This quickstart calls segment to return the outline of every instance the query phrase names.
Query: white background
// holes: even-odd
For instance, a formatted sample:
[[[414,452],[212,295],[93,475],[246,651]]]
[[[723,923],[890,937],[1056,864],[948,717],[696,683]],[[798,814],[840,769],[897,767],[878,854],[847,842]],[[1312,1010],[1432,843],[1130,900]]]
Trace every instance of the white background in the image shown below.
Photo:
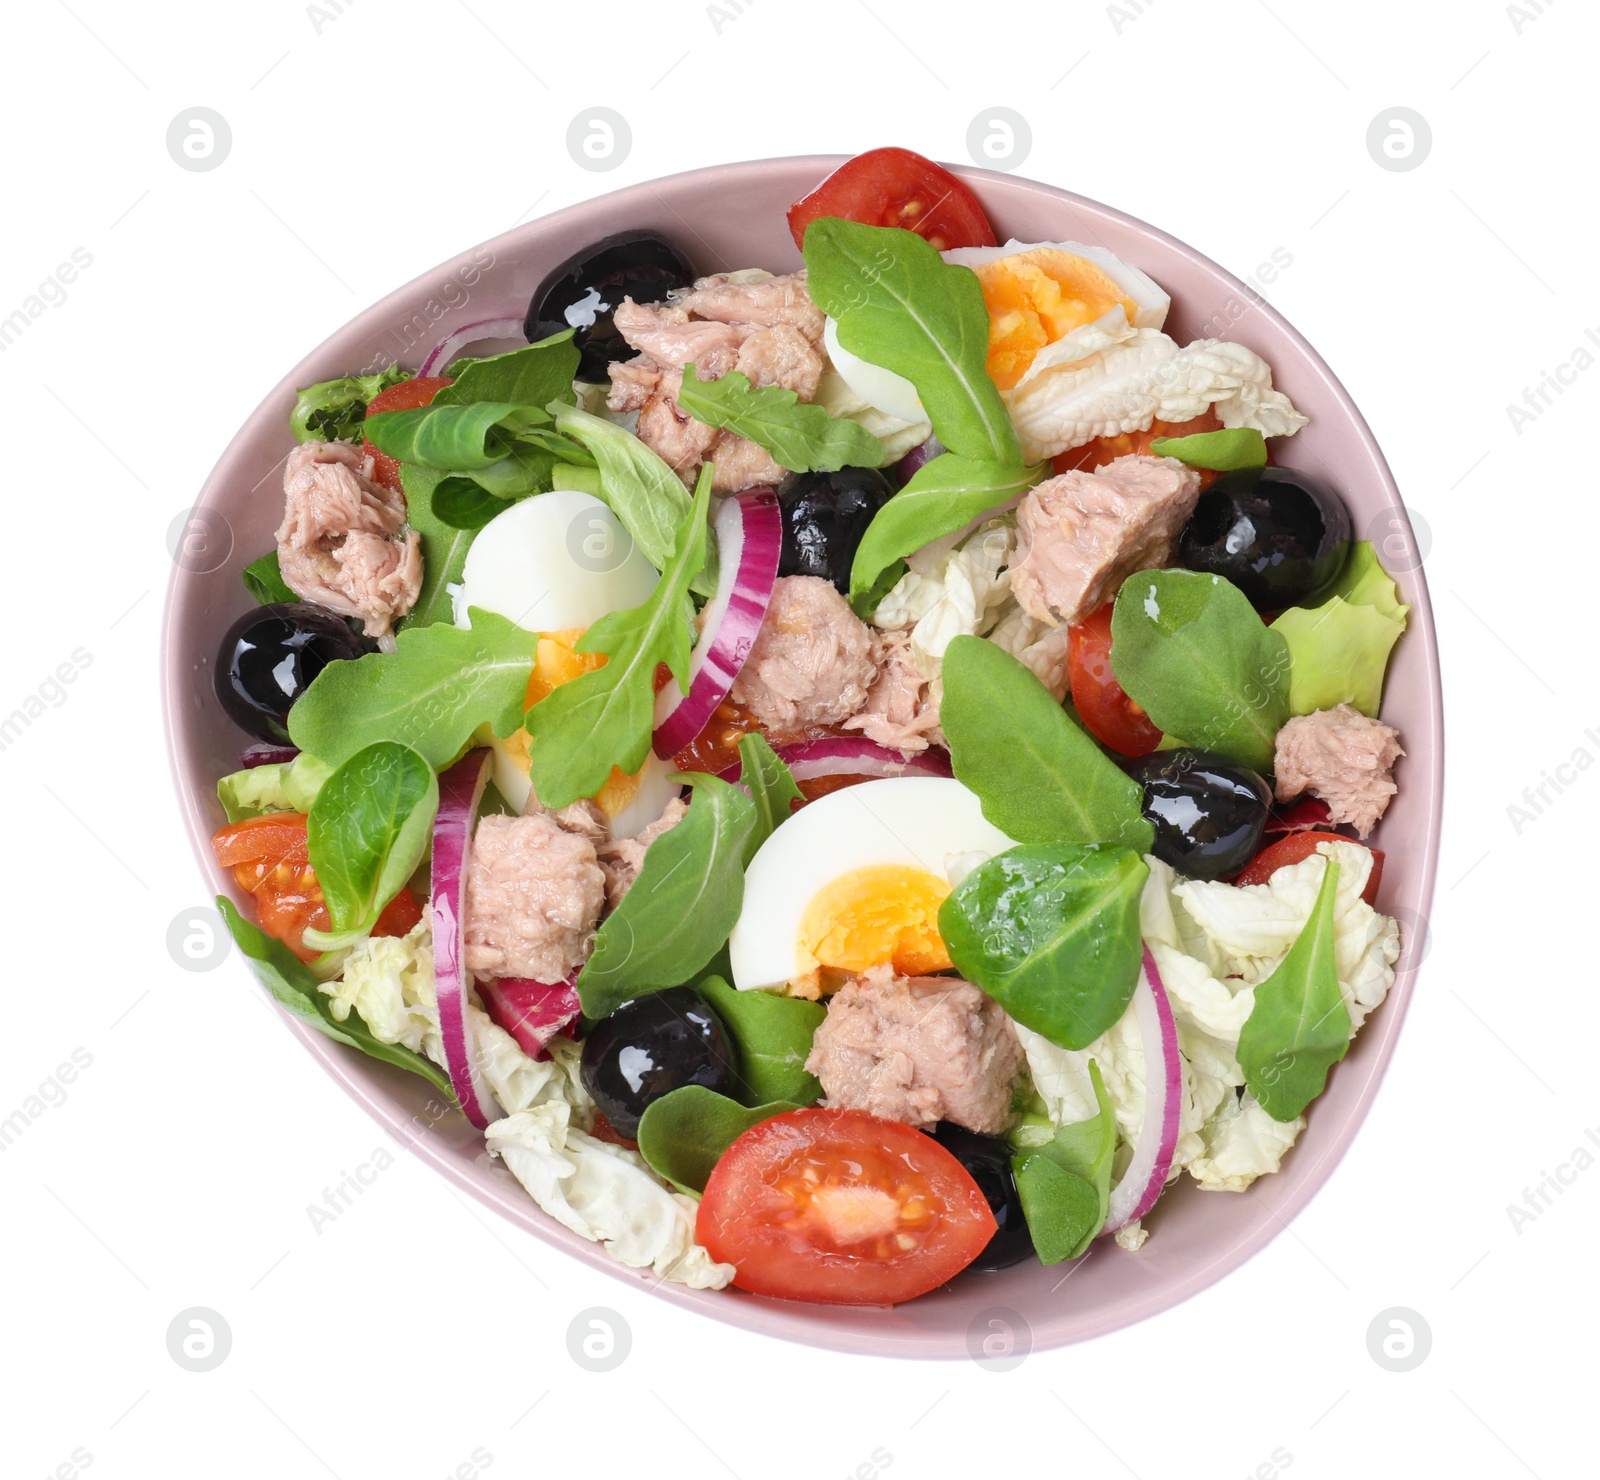
[[[1595,14],[1582,4],[1275,0],[1102,4],[1037,0],[947,10],[909,0],[726,0],[720,19],[688,0],[555,7],[457,3],[192,5],[52,0],[8,11],[1,110],[9,185],[0,247],[0,319],[81,247],[93,263],[2,352],[9,633],[0,646],[0,711],[10,712],[80,647],[92,664],[1,757],[10,884],[0,1118],[22,1105],[76,1048],[93,1062],[2,1154],[0,1471],[34,1478],[87,1453],[95,1477],[414,1476],[586,1473],[826,1478],[875,1466],[898,1478],[1031,1470],[1087,1476],[1260,1476],[1374,1475],[1557,1476],[1592,1472],[1594,1238],[1600,1171],[1585,1172],[1520,1233],[1506,1211],[1596,1128],[1593,835],[1600,774],[1588,770],[1519,832],[1506,809],[1580,747],[1600,756],[1594,653],[1597,368],[1518,431],[1506,409],[1600,329],[1593,204]],[[334,1223],[314,1233],[306,1206],[385,1143],[370,1122],[264,1012],[236,957],[209,974],[180,971],[164,946],[168,922],[206,897],[171,800],[155,687],[167,531],[243,418],[287,367],[369,301],[512,223],[620,185],[731,158],[901,145],[965,161],[968,121],[999,104],[1022,113],[1034,137],[1022,171],[1153,220],[1247,278],[1279,248],[1294,259],[1266,294],[1320,349],[1364,409],[1432,540],[1427,562],[1444,653],[1450,747],[1446,840],[1428,961],[1383,1092],[1351,1153],[1310,1209],[1252,1263],[1178,1310],[1088,1346],[1033,1355],[1013,1372],[847,1358],[779,1344],[684,1315],[497,1222],[404,1154]],[[616,1310],[633,1331],[632,1355],[611,1375],[580,1371],[565,1349],[568,1320],[590,1305]],[[608,174],[579,169],[564,147],[569,121],[599,104],[632,120],[632,154]],[[194,1375],[168,1357],[167,1324],[191,1305],[221,1312],[234,1344],[219,1369]],[[202,105],[232,125],[231,155],[210,173],[180,170],[164,146],[170,120]],[[1373,116],[1402,105],[1432,124],[1432,154],[1414,171],[1380,169],[1364,142]],[[1421,1313],[1434,1343],[1421,1367],[1396,1375],[1368,1355],[1368,1323],[1393,1305]]]

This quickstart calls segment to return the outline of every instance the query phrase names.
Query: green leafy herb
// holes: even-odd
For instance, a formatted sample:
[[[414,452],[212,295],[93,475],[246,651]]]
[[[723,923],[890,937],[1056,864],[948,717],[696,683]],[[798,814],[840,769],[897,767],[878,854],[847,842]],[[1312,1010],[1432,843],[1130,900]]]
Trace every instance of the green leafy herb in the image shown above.
[[[650,1103],[641,1118],[637,1135],[638,1150],[652,1169],[682,1192],[698,1197],[703,1191],[718,1160],[733,1142],[755,1125],[800,1106],[781,1101],[748,1108],[703,1086],[686,1084]]]
[[[832,471],[847,467],[878,467],[885,453],[879,440],[857,422],[833,417],[821,406],[801,403],[796,392],[777,386],[753,387],[747,376],[734,370],[713,381],[699,381],[693,363],[686,366],[677,404],[684,413],[708,426],[726,429],[763,447],[780,466],[797,472]]]
[[[307,839],[310,862],[324,896],[331,922],[330,931],[307,930],[307,942],[315,948],[331,951],[351,944],[369,931],[426,854],[440,797],[435,771],[416,751],[392,741],[380,741],[356,753],[334,770],[320,788],[307,820]]]
[[[755,805],[757,820],[747,844],[746,867],[760,847],[778,826],[792,814],[792,803],[804,799],[789,770],[760,732],[751,732],[742,736],[738,744],[741,761],[740,781],[746,786]]]
[[[757,990],[737,991],[721,974],[702,978],[696,988],[721,1019],[737,1050],[740,1100],[751,1106],[781,1100],[808,1106],[822,1096],[821,1084],[805,1067],[815,1033],[828,1011],[821,1003]]]
[[[251,964],[252,970],[274,999],[296,1016],[330,1038],[357,1049],[371,1057],[423,1077],[455,1104],[455,1099],[448,1076],[429,1060],[400,1044],[386,1044],[377,1039],[355,1011],[342,1022],[333,1016],[330,1000],[320,991],[316,977],[283,943],[269,937],[254,924],[243,919],[229,898],[218,896],[216,904],[238,948]]]
[[[513,448],[518,430],[550,420],[545,412],[513,402],[476,402],[469,404],[435,405],[380,413],[365,420],[365,435],[379,450],[401,461],[456,472],[486,469],[506,458]]]
[[[600,924],[593,952],[576,980],[583,1012],[590,1019],[604,1018],[631,997],[694,980],[726,941],[743,905],[743,848],[755,821],[755,807],[740,789],[710,776],[687,774],[696,791],[685,818],[649,845],[639,875],[618,907]]]
[[[339,378],[318,383],[300,390],[290,417],[290,429],[298,442],[349,440],[361,435],[368,404],[383,390],[411,378],[411,372],[393,366],[372,376]]]
[[[478,483],[463,475],[451,474],[441,478],[434,491],[431,506],[434,517],[442,524],[454,529],[474,532],[484,527],[511,505],[508,500],[491,494]]]
[[[857,549],[851,571],[850,596],[859,614],[882,574],[903,557],[1009,503],[1037,483],[1044,473],[1044,464],[1029,468],[973,460],[946,452],[925,464],[875,515]]]
[[[539,638],[496,614],[472,608],[470,631],[442,622],[399,632],[395,653],[372,653],[327,665],[290,711],[289,729],[295,745],[335,767],[368,746],[387,739],[412,748],[437,772],[458,758],[479,726],[488,723],[499,737],[509,736],[519,725]]]
[[[219,778],[216,792],[230,823],[276,811],[309,812],[322,785],[332,773],[330,768],[313,755],[304,752],[290,761],[243,769]]]
[[[1109,1208],[1110,1182],[1117,1135],[1115,1115],[1097,1063],[1091,1059],[1089,1067],[1098,1112],[1087,1120],[1058,1128],[1044,1147],[1014,1156],[1013,1166],[1029,1230],[1042,1263],[1050,1264],[1082,1256],[1104,1226]]]
[[[1098,748],[1025,665],[988,640],[964,634],[954,638],[945,654],[941,724],[949,740],[954,773],[980,800],[986,819],[1022,843],[1066,842],[1120,844],[1142,853],[1150,848],[1154,832],[1141,814],[1143,790]]]
[[[510,403],[526,407],[546,408],[551,401],[574,401],[573,381],[577,373],[580,354],[573,342],[574,330],[568,330],[520,349],[466,363],[452,385],[440,389],[430,404],[435,407],[486,402]]]
[[[1052,844],[1015,847],[981,864],[944,900],[939,913],[940,933],[957,969],[996,1000],[1012,1018],[1063,1048],[1081,1050],[1121,1018],[1138,982],[1141,962],[1140,899],[1149,868],[1137,854],[1127,848]]]
[[[1188,745],[1223,754],[1267,775],[1273,769],[1275,736],[1288,717],[1289,650],[1282,635],[1267,628],[1237,586],[1217,576],[1178,569],[1140,571],[1124,580],[1113,612],[1111,664],[1120,685],[1167,735],[1181,736]]]
[[[1250,428],[1234,428],[1196,434],[1180,438],[1156,438],[1151,445],[1151,454],[1158,457],[1173,457],[1192,467],[1221,471],[1264,467],[1268,461],[1265,439],[1260,431]]]
[[[274,549],[245,567],[241,573],[241,578],[246,588],[257,602],[263,605],[287,602],[297,602],[300,598],[286,584],[282,578],[277,551]]]
[[[581,443],[596,460],[601,480],[600,497],[608,505],[645,557],[658,569],[664,569],[690,517],[690,496],[674,470],[629,429],[571,406],[551,406],[557,430]],[[713,546],[704,555],[704,568],[696,571],[690,589],[706,595],[715,589],[716,553]]]
[[[1324,1088],[1328,1071],[1347,1054],[1351,1036],[1351,1018],[1339,983],[1335,961],[1335,912],[1339,865],[1330,857],[1311,915],[1289,952],[1268,978],[1254,989],[1254,1004],[1238,1039],[1237,1056],[1249,1089],[1271,1118],[1284,1123],[1296,1119]]]
[[[607,653],[605,664],[555,688],[528,710],[525,724],[532,741],[530,777],[535,795],[548,807],[559,808],[598,792],[614,766],[632,775],[643,765],[652,737],[657,665],[665,663],[684,692],[688,691],[693,609],[687,593],[693,573],[703,567],[708,539],[707,514],[713,470],[703,466],[693,505],[677,532],[678,546],[667,560],[659,583],[640,607],[608,613],[588,628],[577,643],[577,651]]]
[[[450,526],[433,514],[432,503],[438,484],[448,476],[441,471],[403,463],[400,476],[407,501],[409,524],[420,536],[424,580],[416,603],[399,626],[403,630],[454,621],[453,603],[448,587],[461,581],[466,556],[475,532]]]
[[[1016,466],[1023,462],[1020,444],[1004,402],[986,369],[990,324],[979,281],[970,268],[946,263],[923,238],[902,229],[870,226],[835,218],[819,218],[807,228],[804,247],[809,295],[836,321],[841,345],[864,360],[902,375],[915,385],[936,435],[947,448],[968,458]]]
[[[1352,545],[1343,573],[1327,590],[1325,601],[1313,608],[1291,607],[1271,625],[1287,642],[1290,658],[1289,713],[1300,716],[1348,702],[1371,717],[1379,713],[1385,676],[1392,649],[1405,629],[1409,606],[1399,602],[1395,584],[1379,564],[1372,544],[1363,541]]]

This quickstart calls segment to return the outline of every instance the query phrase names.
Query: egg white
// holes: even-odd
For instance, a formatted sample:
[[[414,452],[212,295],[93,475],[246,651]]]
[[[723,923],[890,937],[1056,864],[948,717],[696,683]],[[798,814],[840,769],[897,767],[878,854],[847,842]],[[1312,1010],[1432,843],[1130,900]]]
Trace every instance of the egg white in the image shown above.
[[[742,989],[777,989],[810,969],[800,944],[801,923],[808,905],[819,891],[840,876],[864,867],[891,864],[919,867],[947,880],[953,871],[963,877],[975,863],[1015,846],[1014,841],[983,817],[978,798],[958,780],[935,777],[903,777],[866,782],[825,795],[787,819],[760,848],[746,871],[743,905],[728,944],[735,987]]]
[[[640,606],[655,587],[659,575],[633,543],[608,506],[594,496],[575,490],[557,490],[525,499],[507,508],[480,531],[469,548],[455,602],[456,625],[468,628],[470,607],[498,614],[531,632],[557,632],[587,627],[609,612]],[[650,753],[640,774],[637,795],[608,820],[612,836],[633,835],[658,818],[681,787],[676,770]],[[485,737],[493,750],[493,779],[502,796],[519,813],[526,810],[532,793],[529,777],[516,754],[499,737]]]
[[[1011,238],[1002,246],[948,249],[941,255],[948,262],[970,267],[1041,249],[1054,249],[1084,258],[1100,269],[1136,306],[1137,311],[1132,321],[1132,328],[1162,329],[1171,303],[1170,296],[1144,272],[1119,258],[1103,247],[1071,242],[1023,243]]]
[[[910,380],[892,371],[870,363],[843,347],[839,340],[836,321],[830,317],[825,320],[824,345],[833,366],[848,387],[867,405],[903,422],[912,423],[926,422],[927,416],[915,387]]]

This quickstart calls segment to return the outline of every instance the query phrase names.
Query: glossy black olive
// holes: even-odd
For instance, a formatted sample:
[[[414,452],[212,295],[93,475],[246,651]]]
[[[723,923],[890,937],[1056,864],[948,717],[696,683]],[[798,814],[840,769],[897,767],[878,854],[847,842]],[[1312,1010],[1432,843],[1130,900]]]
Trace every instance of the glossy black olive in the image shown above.
[[[1273,796],[1267,782],[1251,769],[1217,755],[1185,748],[1157,752],[1127,763],[1127,769],[1144,787],[1143,815],[1153,825],[1155,836],[1151,851],[1181,874],[1194,879],[1214,880],[1236,874],[1257,853]]]
[[[608,363],[632,358],[635,352],[615,330],[611,313],[628,297],[639,303],[660,302],[673,289],[690,286],[697,275],[687,257],[670,240],[651,230],[632,230],[610,235],[572,255],[545,278],[533,296],[525,322],[525,333],[530,343],[573,327],[581,355],[578,380],[606,384]]]
[[[214,675],[215,689],[222,707],[240,728],[266,742],[290,744],[287,721],[290,708],[329,662],[357,658],[374,648],[336,613],[310,603],[282,603],[256,608],[235,621],[220,644]]]
[[[998,1224],[997,1232],[968,1268],[980,1272],[995,1272],[1017,1264],[1035,1253],[1013,1173],[1011,1148],[1003,1139],[980,1135],[952,1123],[940,1121],[933,1131],[934,1138],[962,1164],[981,1190]]]
[[[1348,510],[1338,494],[1302,472],[1286,468],[1266,467],[1233,471],[1216,480],[1201,497],[1178,542],[1177,560],[1188,568],[1224,577],[1240,588],[1256,608],[1273,612],[1299,603],[1339,576],[1352,532]]]
[[[675,1088],[693,1084],[732,1095],[734,1054],[722,1023],[694,989],[680,986],[630,1000],[592,1028],[582,1043],[581,1080],[614,1130],[623,1137],[633,1139],[646,1106]]]
[[[853,557],[869,524],[895,491],[888,477],[881,470],[856,467],[836,471],[794,475],[777,489],[783,520],[779,576],[811,575],[832,582],[840,592],[848,594]]]

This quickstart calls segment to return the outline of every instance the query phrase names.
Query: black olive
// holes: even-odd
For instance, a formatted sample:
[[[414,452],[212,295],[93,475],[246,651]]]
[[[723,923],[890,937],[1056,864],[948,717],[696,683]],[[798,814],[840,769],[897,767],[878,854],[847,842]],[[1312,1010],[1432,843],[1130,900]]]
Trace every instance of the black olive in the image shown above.
[[[1339,575],[1346,557],[1352,528],[1348,511],[1339,495],[1300,471],[1277,466],[1233,471],[1216,480],[1200,498],[1178,541],[1177,560],[1188,568],[1224,577],[1237,586],[1258,610],[1276,611],[1301,602]]]
[[[998,1224],[997,1232],[968,1268],[980,1272],[995,1272],[1017,1264],[1035,1252],[1014,1178],[1011,1147],[1001,1138],[980,1135],[952,1123],[939,1121],[932,1136],[964,1166],[983,1194]]]
[[[1182,748],[1156,752],[1127,763],[1127,771],[1144,786],[1143,816],[1154,826],[1153,854],[1187,877],[1212,881],[1238,872],[1257,853],[1273,797],[1267,782],[1251,769],[1209,752]]]
[[[734,1082],[734,1054],[722,1023],[694,989],[679,986],[632,999],[593,1026],[583,1042],[580,1071],[583,1084],[614,1130],[624,1138],[635,1138],[642,1113],[650,1103],[674,1089],[692,1084],[730,1095]]]
[[[575,341],[581,352],[578,380],[606,384],[608,363],[632,358],[635,352],[615,329],[611,313],[628,297],[639,303],[661,302],[672,290],[689,286],[697,276],[687,257],[669,240],[655,231],[638,229],[613,234],[577,252],[548,274],[532,297],[523,330],[530,343],[575,327]]]
[[[793,475],[777,489],[783,520],[779,574],[812,576],[831,581],[841,593],[849,594],[851,568],[858,545],[872,519],[895,492],[889,478],[878,469],[855,467],[836,471]]]
[[[290,708],[329,662],[357,658],[374,649],[336,613],[310,603],[284,603],[262,606],[244,614],[229,628],[220,645],[214,676],[215,690],[222,707],[240,728],[266,742],[291,744],[287,723]]]

